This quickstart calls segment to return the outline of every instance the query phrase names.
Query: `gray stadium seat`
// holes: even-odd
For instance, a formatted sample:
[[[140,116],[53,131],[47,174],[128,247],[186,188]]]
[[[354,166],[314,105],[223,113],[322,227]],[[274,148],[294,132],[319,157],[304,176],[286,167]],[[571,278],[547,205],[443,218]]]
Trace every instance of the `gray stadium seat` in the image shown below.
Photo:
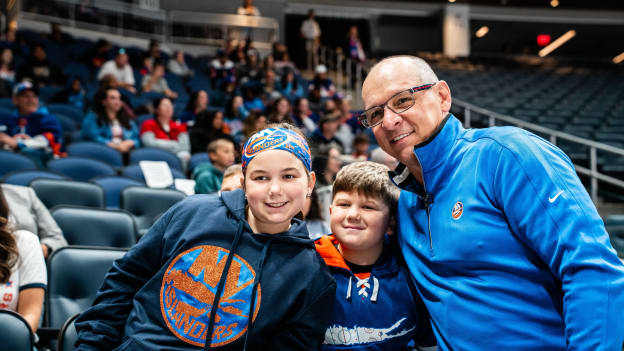
[[[131,214],[127,212],[119,210],[114,210],[96,209],[87,207],[65,206],[57,206],[52,211],[52,216],[61,229],[69,245],[97,246],[127,248],[131,247],[136,241],[136,232],[134,220]]]
[[[149,228],[158,217],[176,203],[184,199],[187,196],[181,191],[169,189],[156,189],[141,187],[127,187],[121,193],[120,208],[129,212],[134,215],[136,221],[138,234],[141,236],[146,233]]]
[[[69,205],[95,207],[99,208],[104,207],[104,191],[99,185],[91,183],[68,180],[44,179],[35,179],[30,184],[38,196],[48,209],[58,205]]]
[[[4,336],[2,342],[0,342],[0,351],[33,351],[33,335],[30,327],[24,318],[17,313],[10,310],[0,310],[0,329]]]

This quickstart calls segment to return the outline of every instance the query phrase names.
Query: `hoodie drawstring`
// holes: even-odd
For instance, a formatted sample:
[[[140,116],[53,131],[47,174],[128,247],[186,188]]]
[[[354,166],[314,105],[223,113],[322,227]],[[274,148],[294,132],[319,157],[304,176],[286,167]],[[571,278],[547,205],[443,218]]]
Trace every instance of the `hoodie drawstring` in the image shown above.
[[[356,285],[357,288],[360,288],[360,291],[358,291],[358,295],[363,295],[368,298],[368,293],[366,292],[366,288],[370,288],[370,284],[369,282],[371,277],[366,278],[364,279],[360,279],[356,277],[357,280]],[[370,300],[376,303],[379,289],[379,282],[376,277],[372,277],[373,285],[373,291]],[[347,290],[346,299],[350,299],[351,295],[352,276],[349,277],[349,282]]]
[[[257,294],[257,287],[260,281],[262,275],[264,262],[267,255],[268,250],[273,240],[270,238],[265,245],[263,249],[261,259],[258,266],[257,271],[253,286],[251,299],[249,308],[248,317],[248,323],[247,332],[245,336],[244,345],[242,350],[245,351],[247,348],[248,340],[249,334],[250,336],[253,320],[253,315],[255,311],[255,305]]]
[[[205,343],[204,350],[210,350],[211,348],[212,335],[214,327],[214,322],[219,303],[220,298],[223,292],[228,273],[234,256],[237,248],[239,244],[243,229],[243,222],[239,220],[239,225],[235,236],[232,242],[228,256],[218,284],[213,303],[211,309]]]

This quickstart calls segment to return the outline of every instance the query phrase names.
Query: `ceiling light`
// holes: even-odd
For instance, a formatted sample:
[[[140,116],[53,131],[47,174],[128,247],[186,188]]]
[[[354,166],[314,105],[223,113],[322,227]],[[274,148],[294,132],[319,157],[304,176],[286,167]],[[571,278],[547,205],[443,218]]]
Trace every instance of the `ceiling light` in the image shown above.
[[[551,0],[550,3],[551,7],[557,7],[559,4],[559,0]]]
[[[558,48],[571,39],[577,34],[574,30],[570,30],[564,34],[560,37],[555,40],[550,44],[539,51],[538,55],[541,57],[545,57],[546,56]]]
[[[457,0],[447,0],[451,3],[453,3]]]
[[[624,52],[622,52],[622,53],[614,57],[612,60],[615,64],[618,64],[624,61]]]
[[[477,38],[481,38],[485,36],[489,31],[489,28],[486,26],[482,26],[482,27],[478,29],[475,33],[475,34]]]

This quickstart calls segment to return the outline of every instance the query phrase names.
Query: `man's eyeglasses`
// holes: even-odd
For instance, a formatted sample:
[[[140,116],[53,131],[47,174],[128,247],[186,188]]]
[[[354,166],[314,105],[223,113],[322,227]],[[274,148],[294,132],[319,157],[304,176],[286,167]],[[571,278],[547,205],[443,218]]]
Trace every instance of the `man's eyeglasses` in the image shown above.
[[[411,88],[397,93],[391,97],[384,103],[370,108],[363,112],[358,118],[358,119],[363,126],[367,128],[372,128],[383,122],[384,112],[386,106],[393,112],[398,114],[406,111],[414,105],[416,101],[414,94],[417,92],[427,90],[434,86],[435,82]]]

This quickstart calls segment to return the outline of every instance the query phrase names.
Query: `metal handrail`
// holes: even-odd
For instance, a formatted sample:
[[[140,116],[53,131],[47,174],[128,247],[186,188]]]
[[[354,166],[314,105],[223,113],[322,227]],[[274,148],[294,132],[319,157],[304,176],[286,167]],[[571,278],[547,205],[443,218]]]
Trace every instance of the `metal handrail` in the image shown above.
[[[334,74],[337,91],[343,95],[351,95],[352,99],[352,107],[358,109],[363,108],[363,103],[361,99],[361,90],[364,77],[364,69],[361,64],[344,55],[341,49],[335,49],[322,45],[319,48],[319,61],[327,67]],[[308,69],[312,69],[310,66]]]
[[[589,147],[589,168],[574,164],[576,171],[581,174],[590,176],[590,195],[595,204],[598,202],[598,180],[600,180],[624,189],[624,181],[598,172],[597,161],[597,151],[600,150],[619,155],[624,157],[624,149],[617,148],[610,145],[579,137],[563,132],[505,115],[479,107],[463,100],[454,98],[452,103],[464,109],[464,124],[466,128],[470,128],[471,124],[471,115],[473,111],[488,117],[488,126],[494,126],[497,120],[523,128],[543,133],[549,136],[550,142],[556,145],[558,138]]]

